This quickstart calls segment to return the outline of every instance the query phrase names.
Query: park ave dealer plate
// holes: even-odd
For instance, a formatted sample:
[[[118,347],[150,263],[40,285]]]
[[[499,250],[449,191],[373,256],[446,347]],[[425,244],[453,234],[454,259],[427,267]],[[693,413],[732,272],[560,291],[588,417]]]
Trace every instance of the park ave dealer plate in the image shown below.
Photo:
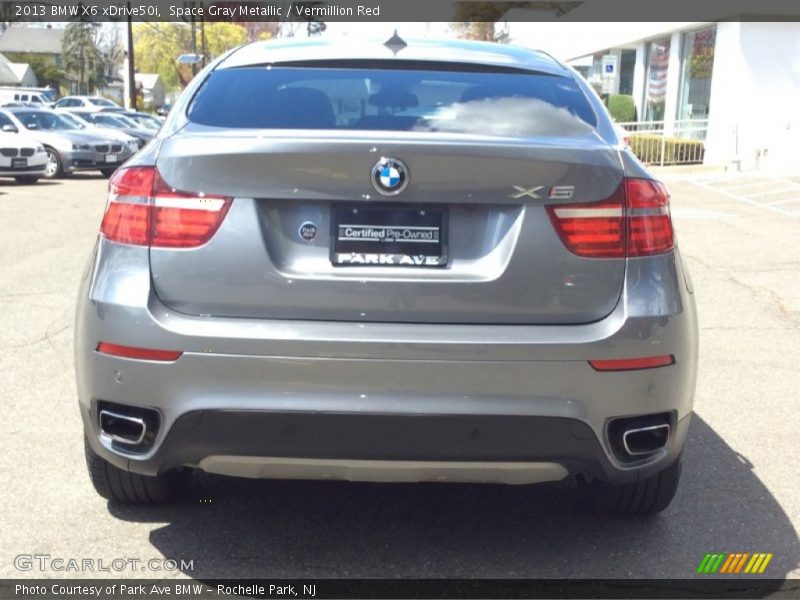
[[[337,205],[332,208],[332,243],[330,255],[332,264],[336,266],[365,266],[445,267],[447,263],[447,210],[440,206],[429,206],[389,205],[385,206]]]

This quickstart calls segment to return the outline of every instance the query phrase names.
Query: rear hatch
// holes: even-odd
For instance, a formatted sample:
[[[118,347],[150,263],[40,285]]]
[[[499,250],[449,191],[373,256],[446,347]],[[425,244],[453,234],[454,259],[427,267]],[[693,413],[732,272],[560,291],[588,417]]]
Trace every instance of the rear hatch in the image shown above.
[[[188,115],[192,122],[161,145],[156,166],[164,181],[174,189],[235,198],[220,228],[207,244],[193,249],[151,248],[151,270],[157,296],[175,311],[195,315],[285,319],[438,323],[533,324],[571,324],[595,321],[610,313],[619,300],[624,280],[625,258],[584,258],[570,252],[557,235],[545,205],[599,201],[612,196],[624,177],[617,152],[595,136],[591,110],[570,79],[550,75],[417,71],[387,72],[362,69],[309,69],[287,68],[285,77],[271,82],[277,69],[251,68],[220,71],[200,90]],[[243,84],[250,98],[266,98],[260,105],[241,97]],[[566,97],[551,98],[562,87]],[[229,92],[235,82],[239,96]]]

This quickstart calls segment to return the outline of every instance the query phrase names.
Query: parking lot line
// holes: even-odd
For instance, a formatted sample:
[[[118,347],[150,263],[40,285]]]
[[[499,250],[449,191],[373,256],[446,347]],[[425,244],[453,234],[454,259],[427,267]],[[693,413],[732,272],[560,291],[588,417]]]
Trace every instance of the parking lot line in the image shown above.
[[[725,189],[733,191],[734,190],[742,189],[747,188],[758,185],[763,185],[765,180],[758,180],[752,182],[731,186],[727,186]],[[718,183],[725,183],[723,181]]]
[[[767,205],[779,205],[797,202],[800,202],[800,198],[791,198],[793,199],[788,199],[776,201],[764,204]]]
[[[771,191],[752,193],[751,195],[760,197],[762,196],[773,195],[781,193],[791,192],[797,190],[795,189],[800,189],[800,185],[796,188],[792,187],[793,188],[785,188],[777,190],[769,190]]]
[[[693,184],[710,192],[715,192],[743,203],[762,208],[787,216],[793,217],[800,216],[800,212],[782,209],[779,205],[759,202],[745,195],[735,193],[726,188],[722,188],[718,186],[711,185],[701,180],[688,180]],[[770,178],[765,178],[765,181],[770,181]]]

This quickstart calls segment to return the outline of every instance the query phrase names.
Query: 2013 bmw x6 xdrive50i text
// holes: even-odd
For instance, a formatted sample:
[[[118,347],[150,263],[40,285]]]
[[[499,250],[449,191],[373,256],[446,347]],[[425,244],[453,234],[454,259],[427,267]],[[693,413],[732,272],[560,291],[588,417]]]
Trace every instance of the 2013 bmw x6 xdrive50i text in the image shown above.
[[[198,75],[175,106],[155,141],[113,175],[100,235],[80,291],[76,333],[78,391],[91,479],[102,497],[144,503],[164,501],[185,486],[192,469],[247,477],[532,483],[576,476],[607,510],[647,514],[665,509],[675,493],[693,400],[697,359],[697,326],[691,286],[675,244],[667,192],[619,142],[612,123],[599,98],[577,74],[543,53],[482,43],[413,41],[396,54],[379,44],[255,43],[229,52]]]

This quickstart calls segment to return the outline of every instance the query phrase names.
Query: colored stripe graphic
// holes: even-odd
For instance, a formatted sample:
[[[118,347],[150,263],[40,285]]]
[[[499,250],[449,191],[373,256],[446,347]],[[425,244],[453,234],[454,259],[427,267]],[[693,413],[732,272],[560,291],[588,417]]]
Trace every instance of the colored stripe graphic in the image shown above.
[[[710,571],[710,573],[716,573],[726,555],[726,553],[719,553],[718,557]]]
[[[773,553],[767,553],[765,557],[758,572],[763,573],[771,560],[773,556]]]
[[[723,560],[726,556],[726,553],[716,553],[712,554],[706,554],[704,558],[697,569],[697,573],[702,573],[707,574],[716,573],[721,565]]]
[[[756,570],[760,563],[763,558],[762,554],[758,553],[754,553],[750,561],[745,568],[744,573],[758,572]]]
[[[739,573],[742,569],[745,563],[749,556],[749,553],[743,553],[741,556],[740,560],[739,560],[734,572]]]
[[[738,554],[730,553],[720,569],[720,573],[731,573],[731,567],[736,564],[740,555]]]
[[[697,574],[712,574],[716,573],[725,574],[737,574],[741,573],[750,574],[763,574],[773,557],[773,553],[706,553],[696,570]]]
[[[698,574],[704,572],[705,568],[711,557],[711,554],[707,553],[706,553],[703,559],[698,567],[696,571]]]

